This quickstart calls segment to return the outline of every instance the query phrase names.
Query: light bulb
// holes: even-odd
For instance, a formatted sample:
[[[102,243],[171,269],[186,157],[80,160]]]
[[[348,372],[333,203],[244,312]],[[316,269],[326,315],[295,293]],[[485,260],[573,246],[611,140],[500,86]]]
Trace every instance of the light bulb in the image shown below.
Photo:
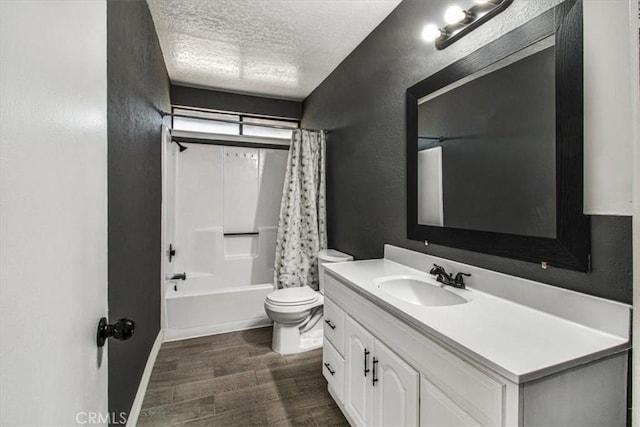
[[[444,15],[444,19],[447,24],[452,25],[458,23],[462,21],[467,17],[463,9],[456,5],[452,5],[446,10]]]
[[[423,28],[422,35],[423,40],[427,42],[431,42],[435,40],[442,35],[441,31],[436,25],[432,24],[428,24]]]

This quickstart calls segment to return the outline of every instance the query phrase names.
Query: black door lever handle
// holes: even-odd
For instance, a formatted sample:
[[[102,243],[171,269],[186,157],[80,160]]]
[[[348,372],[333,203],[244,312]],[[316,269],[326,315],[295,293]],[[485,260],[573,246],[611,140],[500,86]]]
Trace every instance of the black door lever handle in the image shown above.
[[[123,318],[112,324],[108,324],[107,317],[102,317],[98,324],[96,341],[98,347],[104,346],[107,338],[112,337],[118,340],[127,340],[133,335],[135,327],[135,322],[131,319]]]

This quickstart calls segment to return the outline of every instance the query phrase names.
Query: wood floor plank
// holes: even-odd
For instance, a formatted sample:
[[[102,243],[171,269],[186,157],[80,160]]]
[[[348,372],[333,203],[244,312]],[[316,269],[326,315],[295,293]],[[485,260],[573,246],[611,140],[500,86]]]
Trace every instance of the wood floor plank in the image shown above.
[[[210,364],[205,363],[198,365],[194,365],[170,371],[152,373],[149,383],[148,388],[152,389],[178,385],[179,384],[202,380],[209,379],[214,377],[214,367]]]
[[[211,344],[217,349],[221,349],[227,347],[231,347],[243,344],[252,344],[270,342],[272,333],[272,327],[260,328],[221,334],[211,336],[212,339]]]
[[[312,414],[307,414],[296,417],[290,418],[271,423],[268,423],[269,427],[318,427],[314,418]]]
[[[322,359],[322,348],[317,349],[305,352],[288,355],[284,356],[288,363],[296,363],[302,361],[313,359]]]
[[[303,361],[299,361],[294,364],[284,364],[274,365],[260,369],[256,369],[256,374],[260,383],[267,383],[271,381],[289,378],[295,378],[299,376],[304,376],[316,374],[322,375],[321,367],[322,368],[321,360],[315,360],[311,363],[306,363]]]
[[[306,395],[301,395],[276,401],[268,402],[265,407],[268,425],[274,424],[283,420],[299,418],[306,415],[312,414],[312,409],[320,407],[314,398]]]
[[[258,382],[254,371],[250,371],[231,375],[224,376],[219,378],[214,378],[202,381],[190,382],[178,385],[174,387],[173,401],[178,402],[237,390],[248,389],[258,386]]]
[[[243,359],[228,361],[223,361],[215,360],[214,364],[216,371],[216,376],[223,376],[241,372],[252,371],[280,366],[286,364],[285,358],[281,355],[273,352]]]
[[[294,380],[288,379],[258,386],[252,388],[244,389],[223,393],[216,395],[215,409],[217,414],[227,411],[237,409],[243,407],[250,407],[258,405],[263,405],[268,402],[284,399],[300,395]]]
[[[313,417],[315,421],[318,426],[323,426],[350,427],[350,425],[340,410],[335,403],[332,403],[320,408],[313,411]]]
[[[322,375],[322,349],[294,355],[283,356],[271,350],[272,328],[268,327],[173,342],[163,344],[154,367],[138,424],[142,427],[152,426],[165,427],[181,425],[192,427],[226,426],[348,426],[344,416],[328,393],[326,381]]]
[[[149,389],[146,393],[143,402],[142,409],[146,409],[173,403],[174,388],[170,386],[166,387],[154,389]]]
[[[213,345],[209,344],[199,344],[197,345],[193,345],[167,348],[161,347],[157,359],[160,362],[169,362],[179,360],[186,358],[197,358],[201,354],[210,351],[214,349]]]
[[[242,408],[209,417],[191,421],[183,424],[184,427],[234,427],[257,426],[264,426],[268,425],[266,419],[265,410],[261,405],[249,408]]]
[[[137,427],[152,427],[164,426],[168,427],[215,414],[214,397],[205,397],[205,398],[186,401],[174,404],[166,405],[142,410],[138,419]]]

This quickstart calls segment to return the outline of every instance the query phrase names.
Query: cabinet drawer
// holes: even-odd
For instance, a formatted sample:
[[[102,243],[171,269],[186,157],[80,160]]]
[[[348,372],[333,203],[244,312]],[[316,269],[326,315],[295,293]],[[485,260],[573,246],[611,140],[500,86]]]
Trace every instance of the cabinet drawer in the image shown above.
[[[323,348],[323,374],[329,385],[333,390],[338,401],[341,405],[343,403],[344,389],[344,380],[345,376],[344,367],[344,359],[339,354],[330,342],[325,342]]]
[[[324,305],[324,337],[332,343],[339,354],[344,355],[345,323],[345,312],[340,308],[329,298],[325,298]]]
[[[423,358],[429,365],[423,367],[422,371],[433,385],[440,389],[451,401],[455,402],[476,420],[476,425],[489,426],[503,425],[503,402],[506,391],[505,385],[499,382],[447,351],[436,346],[431,342],[425,341],[423,348]]]
[[[477,427],[479,424],[457,405],[442,393],[433,385],[426,378],[422,377],[420,387],[420,427]]]

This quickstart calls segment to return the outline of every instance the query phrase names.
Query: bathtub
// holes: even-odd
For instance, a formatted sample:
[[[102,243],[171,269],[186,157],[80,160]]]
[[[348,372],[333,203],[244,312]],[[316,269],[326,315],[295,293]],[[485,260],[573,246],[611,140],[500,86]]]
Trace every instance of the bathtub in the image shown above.
[[[273,291],[273,283],[268,283],[239,286],[225,286],[211,281],[209,275],[194,273],[187,273],[187,281],[168,281],[165,293],[165,307],[167,327],[165,329],[165,340],[170,341],[271,325],[272,323],[264,311],[264,301],[267,294]]]

